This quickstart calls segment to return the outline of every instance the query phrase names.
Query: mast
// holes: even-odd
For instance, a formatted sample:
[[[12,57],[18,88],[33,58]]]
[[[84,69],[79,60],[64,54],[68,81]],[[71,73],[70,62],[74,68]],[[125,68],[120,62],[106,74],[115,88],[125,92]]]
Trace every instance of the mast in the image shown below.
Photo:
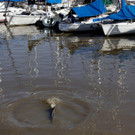
[[[9,4],[10,0],[8,0],[7,3],[5,11],[5,21],[6,19],[6,15]]]

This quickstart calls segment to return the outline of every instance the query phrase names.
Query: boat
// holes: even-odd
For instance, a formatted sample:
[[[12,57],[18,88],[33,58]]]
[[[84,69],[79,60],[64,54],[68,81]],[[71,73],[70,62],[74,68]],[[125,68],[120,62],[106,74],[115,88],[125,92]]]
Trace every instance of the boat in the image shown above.
[[[104,35],[108,36],[112,36],[126,34],[135,34],[135,22],[129,21],[123,21],[119,22],[121,21],[117,22],[113,21],[114,22],[106,22],[102,24],[102,28],[104,33]]]
[[[8,8],[7,8],[7,2],[3,1],[4,2],[0,2],[0,21],[1,23],[6,21],[5,13],[6,14],[10,14],[8,13],[13,14],[19,13],[17,14],[24,12],[22,11],[27,11],[25,9],[18,7],[12,6],[8,6]],[[11,4],[8,4],[9,5],[11,5],[12,2],[17,0],[13,0],[9,3]],[[17,1],[19,2],[20,0]]]
[[[95,17],[96,18],[92,17],[90,18],[89,18],[86,20],[75,22],[71,23],[73,22],[68,21],[64,22],[66,21],[62,22],[60,22],[58,27],[60,27],[58,29],[63,32],[71,32],[86,31],[90,31],[95,30],[93,31],[101,29],[101,26],[99,25],[100,21],[96,21],[96,22],[93,20],[97,18]]]
[[[103,2],[101,1],[103,0],[95,0],[95,1],[89,4],[78,7],[76,7],[72,8],[67,18],[62,20],[59,24],[58,27],[59,30],[63,32],[67,32],[82,31],[86,31],[97,30],[101,28],[101,26],[99,24],[100,21],[95,21],[96,18],[102,18],[103,15],[104,17],[108,16],[106,7],[105,6]]]
[[[127,5],[124,0],[121,1],[122,4],[121,9],[116,13],[111,14],[107,17],[103,18],[103,23],[101,23],[102,29],[103,29],[104,35],[109,36],[115,35],[130,34],[135,34],[135,5]]]
[[[30,1],[29,3],[29,0],[27,4],[27,2],[24,2],[22,6],[23,6],[22,10],[21,8],[13,7],[9,7],[9,3],[7,3],[5,10],[5,18],[7,22],[7,25],[10,26],[28,25],[35,24],[38,20],[42,19],[43,16],[47,14],[46,13],[42,8],[41,10],[36,8],[39,6],[35,5],[37,4],[31,3],[31,0]],[[15,2],[18,3],[22,1],[26,1],[24,0],[0,0],[1,1]],[[10,10],[12,12],[7,12]]]
[[[0,2],[0,22],[4,22],[5,20],[4,13],[5,15],[5,2]]]
[[[19,13],[13,14],[7,14],[6,17],[8,24],[8,26],[12,26],[27,25],[31,25],[36,24],[37,21],[42,20],[42,16],[43,18],[46,14],[46,12],[42,10],[37,10],[28,12],[30,11],[23,12],[20,14],[21,13],[17,14]]]

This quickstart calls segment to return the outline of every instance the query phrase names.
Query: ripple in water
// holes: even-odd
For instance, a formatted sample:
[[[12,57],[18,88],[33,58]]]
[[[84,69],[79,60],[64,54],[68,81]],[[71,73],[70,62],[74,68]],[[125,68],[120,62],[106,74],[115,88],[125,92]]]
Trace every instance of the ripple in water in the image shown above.
[[[88,117],[90,114],[90,107],[88,103],[84,101],[80,98],[73,98],[73,96],[69,94],[56,93],[52,95],[55,97],[58,97],[60,100],[59,104],[56,105],[54,119],[53,117],[53,121],[50,121],[49,117],[48,106],[49,105],[45,104],[45,100],[46,100],[52,96],[51,94],[43,92],[43,93],[38,92],[40,93],[35,93],[35,94],[26,98],[23,98],[14,102],[15,103],[11,103],[5,107],[3,108],[5,109],[4,114],[8,122],[9,123],[15,126],[19,127],[23,127],[49,129],[53,130],[54,129],[58,128],[67,129],[71,129],[79,125],[85,121],[86,121]]]

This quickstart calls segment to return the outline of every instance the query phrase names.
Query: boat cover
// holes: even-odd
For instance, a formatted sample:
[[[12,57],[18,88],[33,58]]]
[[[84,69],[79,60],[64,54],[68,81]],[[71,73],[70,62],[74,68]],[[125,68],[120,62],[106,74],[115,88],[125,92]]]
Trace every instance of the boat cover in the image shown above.
[[[107,19],[116,20],[122,20],[131,19],[129,20],[135,19],[135,6],[133,5],[127,5],[124,0],[122,0],[122,7],[119,12],[112,14],[107,17]]]
[[[45,0],[46,2],[52,4],[56,4],[61,3],[61,0]]]
[[[75,7],[71,9],[78,15],[78,17],[82,18],[80,17],[87,17],[96,16],[101,14],[107,12],[107,10],[105,6],[106,5],[104,5],[102,0],[95,0],[95,1],[87,5],[79,7]]]
[[[105,19],[116,20],[127,20],[127,19],[131,20],[135,19],[135,6],[133,5],[127,5],[124,0],[122,0],[122,7],[119,12],[111,14],[107,17],[94,19],[92,20],[96,22],[96,21],[107,20]]]
[[[131,20],[135,19],[135,6],[133,5],[127,5],[124,0],[122,0],[122,7],[119,12],[111,14],[109,16],[102,18],[93,19],[94,22],[108,19],[113,20],[127,20],[127,19]]]

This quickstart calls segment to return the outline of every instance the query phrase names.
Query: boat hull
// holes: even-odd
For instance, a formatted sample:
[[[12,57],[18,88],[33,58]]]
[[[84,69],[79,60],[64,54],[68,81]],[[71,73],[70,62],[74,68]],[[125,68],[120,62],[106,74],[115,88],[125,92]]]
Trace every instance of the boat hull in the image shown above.
[[[5,21],[4,13],[0,13],[0,22],[5,22],[6,20]]]
[[[135,34],[135,22],[130,22],[132,23],[128,22],[122,22],[118,23],[114,23],[106,24],[101,24],[102,26],[103,31],[106,36],[116,35],[129,34]]]
[[[71,32],[76,31],[87,31],[96,30],[100,28],[100,25],[97,23],[59,23],[59,27],[58,25],[60,31],[66,32],[70,32],[71,30]]]
[[[35,24],[39,19],[40,21],[41,16],[37,16],[27,15],[8,15],[7,18],[8,25],[10,26],[25,25],[30,25]]]

